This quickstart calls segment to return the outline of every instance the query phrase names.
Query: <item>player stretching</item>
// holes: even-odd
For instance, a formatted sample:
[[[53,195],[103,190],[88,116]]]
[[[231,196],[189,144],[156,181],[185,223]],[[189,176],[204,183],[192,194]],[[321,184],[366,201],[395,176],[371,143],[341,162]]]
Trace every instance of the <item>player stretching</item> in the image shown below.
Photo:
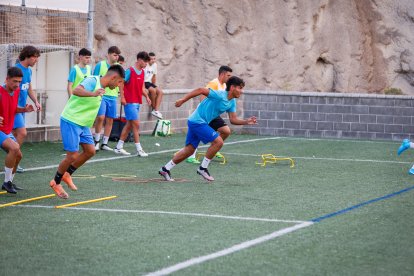
[[[60,125],[61,133],[64,149],[67,153],[65,159],[61,161],[55,175],[54,179],[50,181],[50,187],[54,190],[58,197],[65,199],[69,197],[61,185],[61,179],[65,182],[71,190],[78,190],[72,180],[71,175],[89,159],[95,155],[95,150],[94,141],[90,129],[92,126],[101,104],[102,98],[106,88],[114,89],[123,83],[124,73],[124,69],[119,65],[112,65],[103,77],[94,76],[86,78],[79,86],[75,88],[61,115]],[[79,154],[79,144],[81,145],[83,152]]]
[[[408,139],[404,139],[402,143],[397,152],[398,154],[399,155],[406,150],[410,148],[414,148],[414,143],[412,142]],[[414,164],[408,172],[410,175],[414,175]]]
[[[129,155],[131,154],[123,149],[124,142],[132,128],[132,130],[138,156],[147,157],[148,155],[142,148],[139,139],[139,110],[142,103],[142,96],[144,95],[148,104],[151,105],[151,100],[145,91],[144,80],[145,74],[144,69],[150,59],[147,52],[139,52],[137,55],[137,60],[134,67],[131,67],[126,70],[124,89],[124,97],[120,100],[125,107],[125,115],[127,122],[123,129],[116,147],[113,151],[118,154]]]
[[[234,76],[228,79],[226,92],[219,92],[211,89],[203,88],[199,88],[189,93],[182,98],[176,101],[175,106],[179,107],[184,103],[191,99],[200,95],[208,97],[200,103],[192,114],[188,119],[188,131],[184,148],[177,153],[168,163],[159,170],[159,174],[163,176],[168,181],[174,181],[171,176],[170,171],[172,168],[184,160],[192,154],[198,146],[201,140],[204,144],[211,143],[201,164],[196,172],[209,182],[215,180],[210,174],[207,168],[211,160],[223,145],[223,139],[213,128],[208,125],[213,119],[218,117],[222,113],[227,112],[231,123],[237,125],[256,124],[256,117],[251,117],[247,119],[241,119],[236,116],[236,98],[240,97],[245,84],[243,80]]]
[[[31,112],[34,110],[33,105],[25,105],[25,108],[18,107],[19,92],[19,86],[22,81],[23,75],[22,71],[17,67],[12,67],[8,69],[5,84],[6,85],[0,86],[0,146],[7,154],[5,160],[5,179],[1,190],[5,190],[9,193],[17,194],[17,190],[23,190],[14,184],[13,181],[18,164],[22,158],[22,154],[20,150],[20,147],[12,133],[12,130],[16,113]]]

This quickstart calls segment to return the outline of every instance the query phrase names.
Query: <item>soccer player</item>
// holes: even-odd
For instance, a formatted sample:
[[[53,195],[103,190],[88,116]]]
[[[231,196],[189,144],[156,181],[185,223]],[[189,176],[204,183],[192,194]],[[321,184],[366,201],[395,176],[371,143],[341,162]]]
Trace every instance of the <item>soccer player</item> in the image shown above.
[[[8,69],[5,84],[0,87],[0,146],[7,154],[5,160],[5,178],[2,186],[2,190],[5,190],[9,193],[17,194],[17,190],[22,190],[22,188],[16,186],[13,182],[17,167],[22,158],[22,154],[20,150],[20,146],[16,141],[15,137],[13,136],[12,131],[16,113],[30,112],[34,111],[33,106],[26,104],[24,108],[18,107],[19,95],[19,87],[23,77],[23,72],[17,67],[12,67]]]
[[[16,67],[20,68],[23,73],[23,77],[22,81],[20,85],[20,89],[18,107],[23,108],[26,106],[28,95],[33,102],[37,111],[41,111],[41,106],[37,99],[36,92],[32,88],[31,80],[32,76],[32,69],[29,67],[33,67],[37,63],[40,56],[40,51],[33,46],[28,45],[23,48],[19,55],[19,63],[16,63]],[[14,122],[13,130],[13,134],[20,146],[22,145],[27,135],[27,132],[25,124],[25,118],[24,113],[17,113]],[[19,166],[16,172],[22,172],[25,170]]]
[[[157,69],[156,58],[155,53],[151,52],[149,53],[150,59],[145,69],[145,88],[148,90],[152,103],[151,105],[153,110],[152,110],[151,114],[159,119],[163,118],[162,114],[159,111],[159,109],[163,95],[163,92],[156,84]]]
[[[90,65],[89,65],[91,61],[91,53],[88,49],[84,48],[82,48],[79,52],[79,63],[72,68],[71,69],[69,74],[68,81],[67,90],[69,98],[73,93],[73,89],[77,87],[85,78],[91,76],[92,70]]]
[[[61,185],[61,179],[65,182],[71,190],[77,190],[76,186],[73,182],[71,175],[88,160],[95,155],[95,150],[94,141],[90,130],[100,107],[103,96],[106,92],[105,88],[114,89],[123,83],[124,73],[124,69],[119,65],[111,65],[106,74],[101,78],[94,76],[88,77],[82,81],[80,85],[73,90],[73,94],[67,103],[61,115],[60,125],[61,133],[64,149],[67,153],[65,158],[60,163],[54,178],[50,182],[50,186],[59,197],[65,199],[69,197]],[[79,154],[79,143],[84,151]]]
[[[207,84],[206,88],[210,88],[216,91],[226,91],[226,83],[232,75],[232,69],[227,66],[221,66],[219,69],[219,73],[218,78],[213,79]],[[223,141],[230,135],[231,131],[224,120],[219,116],[213,119],[209,124],[214,130],[219,132],[221,137],[222,137]],[[194,154],[187,158],[186,161],[187,163],[200,164],[200,163],[196,158],[196,150]],[[224,158],[221,153],[217,152],[216,157],[220,159]],[[206,97],[202,95],[200,97],[202,101]]]
[[[414,148],[414,143],[412,142],[408,139],[404,139],[402,143],[397,152],[398,156],[399,155],[405,151],[411,148]],[[414,164],[408,172],[410,175],[414,175]]]
[[[192,98],[202,95],[208,97],[200,103],[192,114],[188,119],[188,131],[184,148],[174,155],[173,159],[160,169],[159,173],[167,181],[174,181],[171,176],[170,170],[187,158],[195,151],[201,140],[204,144],[211,143],[201,164],[196,172],[209,182],[215,180],[210,174],[208,170],[208,166],[210,162],[223,145],[223,138],[212,128],[208,125],[213,119],[218,117],[222,113],[227,112],[231,123],[237,125],[257,124],[256,117],[251,117],[247,119],[241,119],[237,117],[236,110],[236,99],[240,97],[245,84],[243,80],[233,75],[227,82],[225,92],[221,92],[205,88],[198,88],[189,93],[182,98],[176,101],[175,106],[178,107]]]
[[[145,74],[144,70],[150,58],[147,52],[139,52],[137,55],[137,60],[134,67],[131,67],[126,70],[124,89],[124,97],[121,98],[121,102],[125,107],[125,115],[127,122],[121,133],[120,138],[114,151],[117,154],[129,155],[131,154],[123,149],[124,142],[131,130],[132,129],[137,152],[137,156],[146,157],[149,155],[143,150],[139,140],[139,110],[142,103],[142,95],[146,98],[147,103],[151,105],[151,100],[145,90],[145,83],[144,85]]]
[[[113,119],[116,118],[116,114],[117,98],[120,91],[119,86],[114,89],[107,87],[101,103],[101,105],[96,118],[95,125],[95,148],[97,151],[101,149],[104,150],[113,151],[113,149],[108,146],[109,137],[111,132],[113,123]],[[102,61],[98,63],[94,69],[94,76],[104,76],[111,65],[117,64],[118,58],[121,53],[120,49],[116,46],[111,46],[108,50],[107,59]],[[103,145],[99,146],[101,131],[105,120],[105,124],[104,133],[102,140],[102,144]],[[121,94],[123,93],[121,89]]]
[[[124,56],[120,55],[119,55],[118,59],[118,63],[124,68],[125,68],[126,64]]]

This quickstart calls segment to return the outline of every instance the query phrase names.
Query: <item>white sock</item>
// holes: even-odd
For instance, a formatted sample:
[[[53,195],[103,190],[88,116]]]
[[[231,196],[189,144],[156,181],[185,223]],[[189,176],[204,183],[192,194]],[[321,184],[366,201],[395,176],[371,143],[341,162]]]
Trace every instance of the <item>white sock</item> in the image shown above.
[[[102,143],[106,145],[108,144],[109,138],[108,136],[103,136],[103,142]]]
[[[16,174],[12,174],[11,181],[13,182],[15,175]]]
[[[209,159],[206,157],[204,157],[204,158],[201,165],[202,168],[207,168],[209,164],[211,161],[211,159]]]
[[[414,148],[414,143],[412,142],[410,142],[410,148]]]
[[[192,155],[187,158],[196,158],[197,148]]]
[[[100,140],[100,133],[95,133],[94,138],[95,142],[99,142]]]
[[[5,167],[5,182],[7,182],[12,181],[12,174],[13,168],[11,168]]]
[[[124,144],[124,141],[120,140],[119,140],[116,147],[118,149],[122,149]]]
[[[135,143],[135,144],[137,151],[142,150],[142,147],[140,143]]]
[[[176,166],[176,165],[172,160],[168,162],[165,166],[166,169],[169,170],[170,170]]]

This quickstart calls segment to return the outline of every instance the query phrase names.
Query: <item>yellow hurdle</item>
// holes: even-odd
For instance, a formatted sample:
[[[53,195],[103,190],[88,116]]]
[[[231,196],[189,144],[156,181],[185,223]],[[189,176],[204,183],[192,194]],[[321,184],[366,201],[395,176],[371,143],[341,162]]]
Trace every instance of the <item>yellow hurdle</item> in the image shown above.
[[[201,157],[205,156],[206,152],[201,151],[197,151],[196,158],[199,162],[201,158]],[[226,159],[224,155],[222,153],[223,159],[223,160],[219,163],[223,165],[226,164]]]
[[[28,202],[44,199],[53,197],[56,195],[54,194],[50,194],[48,195],[42,196],[26,199],[18,201],[12,202],[5,204],[0,205],[0,208],[10,206],[16,205]]]
[[[113,199],[117,197],[118,196],[110,196],[108,197],[107,197],[95,199],[84,201],[78,202],[67,204],[55,206],[55,208],[59,208],[58,209],[70,207],[86,204],[102,201],[107,200]]]
[[[0,194],[6,194],[8,192],[6,191],[0,191]]]
[[[272,154],[263,154],[261,155],[262,161],[262,163],[258,162],[256,162],[257,165],[266,166],[268,162],[269,163],[273,164],[277,162],[278,161],[283,161],[285,160],[290,161],[290,168],[293,168],[295,165],[294,161],[292,158],[286,157],[278,157]]]

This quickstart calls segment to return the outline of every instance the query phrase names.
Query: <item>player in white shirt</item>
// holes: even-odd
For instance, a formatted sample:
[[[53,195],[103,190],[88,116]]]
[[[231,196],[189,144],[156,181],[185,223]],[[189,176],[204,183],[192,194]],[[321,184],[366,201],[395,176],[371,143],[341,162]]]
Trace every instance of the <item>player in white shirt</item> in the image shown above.
[[[145,87],[148,91],[150,93],[148,93],[151,99],[152,104],[151,105],[153,110],[152,110],[151,114],[159,119],[163,118],[162,114],[159,112],[159,108],[163,96],[163,92],[156,84],[157,69],[156,58],[155,54],[151,51],[149,54],[150,60],[147,65],[145,69]]]

